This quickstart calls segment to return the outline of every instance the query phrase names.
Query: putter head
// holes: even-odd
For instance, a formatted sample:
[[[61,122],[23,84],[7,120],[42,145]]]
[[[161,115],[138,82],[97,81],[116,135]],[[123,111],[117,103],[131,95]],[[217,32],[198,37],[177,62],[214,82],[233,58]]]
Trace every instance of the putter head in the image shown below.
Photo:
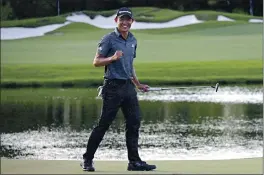
[[[219,87],[219,83],[217,83],[215,87],[216,92],[217,92]]]
[[[99,86],[97,90],[98,92],[97,98],[98,97],[102,97],[102,90],[103,86]]]

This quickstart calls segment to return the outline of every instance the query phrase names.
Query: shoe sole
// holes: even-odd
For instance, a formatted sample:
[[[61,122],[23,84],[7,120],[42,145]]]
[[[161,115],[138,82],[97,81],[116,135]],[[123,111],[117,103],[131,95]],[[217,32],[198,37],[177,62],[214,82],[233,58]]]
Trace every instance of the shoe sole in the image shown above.
[[[148,169],[126,169],[129,171],[151,171],[157,168],[150,168]]]
[[[81,162],[80,166],[81,166],[83,171],[87,171],[94,172],[96,170],[94,169],[84,169]]]
[[[94,172],[96,170],[92,170],[84,169],[82,170],[85,171]]]

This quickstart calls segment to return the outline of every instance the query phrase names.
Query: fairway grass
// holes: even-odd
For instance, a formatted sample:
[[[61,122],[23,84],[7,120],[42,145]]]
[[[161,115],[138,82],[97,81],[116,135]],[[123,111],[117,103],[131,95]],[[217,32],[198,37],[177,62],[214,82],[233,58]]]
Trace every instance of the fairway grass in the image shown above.
[[[156,85],[160,86],[167,85],[196,84],[214,84],[218,82],[223,85],[224,84],[258,84],[262,83],[262,64],[261,60],[246,60],[242,61],[234,60],[233,61],[228,60],[224,61],[211,61],[189,62],[171,62],[149,63],[145,63],[135,64],[136,73],[139,79],[142,83],[146,83],[150,85]],[[39,87],[89,87],[101,85],[103,81],[104,67],[96,68],[91,65],[93,64],[79,65],[50,65],[44,64],[40,65],[30,64],[26,65],[6,65],[1,68],[1,83],[2,87],[28,87],[32,86]]]
[[[157,170],[146,172],[142,171],[136,172],[131,172],[126,170],[127,165],[127,161],[95,161],[96,172],[83,172],[80,166],[80,161],[70,160],[19,160],[5,159],[1,158],[1,174],[185,174],[189,173],[202,174],[261,174],[262,170],[262,158],[257,158],[226,160],[179,160],[175,161],[171,160],[161,161],[148,161],[148,163],[154,164],[157,166]]]
[[[145,62],[158,62],[193,61],[201,61],[205,60],[209,61],[218,60],[234,60],[261,59],[262,52],[261,48],[262,28],[261,24],[243,24],[235,25],[232,23],[222,23],[226,26],[220,26],[214,22],[207,24],[192,25],[188,27],[156,30],[148,30],[132,31],[137,38],[138,43],[136,63]],[[1,61],[2,65],[9,64],[90,64],[93,60],[98,42],[104,35],[113,30],[99,30],[87,24],[76,23],[60,28],[52,33],[62,33],[62,35],[56,35],[48,34],[47,36],[7,41],[1,41]]]

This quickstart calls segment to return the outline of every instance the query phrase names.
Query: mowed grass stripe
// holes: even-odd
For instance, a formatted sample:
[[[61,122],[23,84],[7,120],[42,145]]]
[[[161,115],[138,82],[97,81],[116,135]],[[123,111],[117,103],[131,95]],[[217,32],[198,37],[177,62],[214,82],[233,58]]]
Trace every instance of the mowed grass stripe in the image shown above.
[[[202,84],[211,82],[234,83],[262,83],[262,60],[246,60],[240,61],[236,60],[219,61],[187,62],[177,62],[141,63],[135,64],[136,74],[141,81],[153,85],[165,85],[172,84],[170,85],[185,84]],[[2,86],[14,83],[24,85],[38,84],[37,85],[50,87],[55,86],[60,86],[66,83],[70,86],[80,87],[97,85],[102,83],[104,69],[103,67],[97,68],[93,67],[92,62],[91,64],[73,65],[33,65],[29,64],[25,65],[8,65],[2,66],[1,73]]]
[[[156,164],[158,168],[154,171],[148,172],[130,172],[126,170],[127,165],[127,161],[95,161],[96,172],[83,172],[80,166],[80,161],[68,160],[11,160],[1,158],[1,173],[6,174],[68,174],[185,174],[189,173],[216,174],[260,174],[262,171],[262,158],[243,159],[227,160],[190,160],[168,161],[147,161],[150,163]]]
[[[170,33],[165,34],[163,31],[168,32],[169,29],[163,29],[159,30],[160,34],[154,32],[152,35],[153,30],[145,31],[135,31],[135,35],[138,40],[137,57],[136,62],[172,62],[177,61],[226,60],[262,59],[261,42],[261,25],[246,24],[248,25],[221,26],[223,27],[211,29],[204,26],[203,30],[198,26],[199,30],[191,29],[187,32],[177,33],[176,29],[171,29]],[[2,65],[9,64],[90,64],[95,54],[96,48],[99,41],[103,35],[107,34],[110,30],[98,30],[91,29],[84,24],[74,24],[56,31],[64,34],[62,35],[49,35],[42,37],[32,38],[10,41],[1,41],[1,61]]]

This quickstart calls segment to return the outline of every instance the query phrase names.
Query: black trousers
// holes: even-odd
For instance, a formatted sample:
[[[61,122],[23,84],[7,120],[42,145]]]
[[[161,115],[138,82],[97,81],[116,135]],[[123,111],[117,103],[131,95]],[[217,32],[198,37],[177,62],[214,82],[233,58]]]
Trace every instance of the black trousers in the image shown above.
[[[137,93],[133,84],[130,80],[121,80],[115,79],[113,80],[105,80],[102,91],[102,95],[103,101],[102,110],[99,121],[97,125],[93,130],[89,138],[86,151],[83,155],[83,158],[87,160],[92,160],[97,149],[110,125],[111,125],[116,116],[119,109],[121,108],[125,119],[126,128],[125,129],[126,143],[128,155],[128,161],[139,161],[141,160],[138,153],[138,143],[140,123],[140,112],[139,105],[137,97]]]

